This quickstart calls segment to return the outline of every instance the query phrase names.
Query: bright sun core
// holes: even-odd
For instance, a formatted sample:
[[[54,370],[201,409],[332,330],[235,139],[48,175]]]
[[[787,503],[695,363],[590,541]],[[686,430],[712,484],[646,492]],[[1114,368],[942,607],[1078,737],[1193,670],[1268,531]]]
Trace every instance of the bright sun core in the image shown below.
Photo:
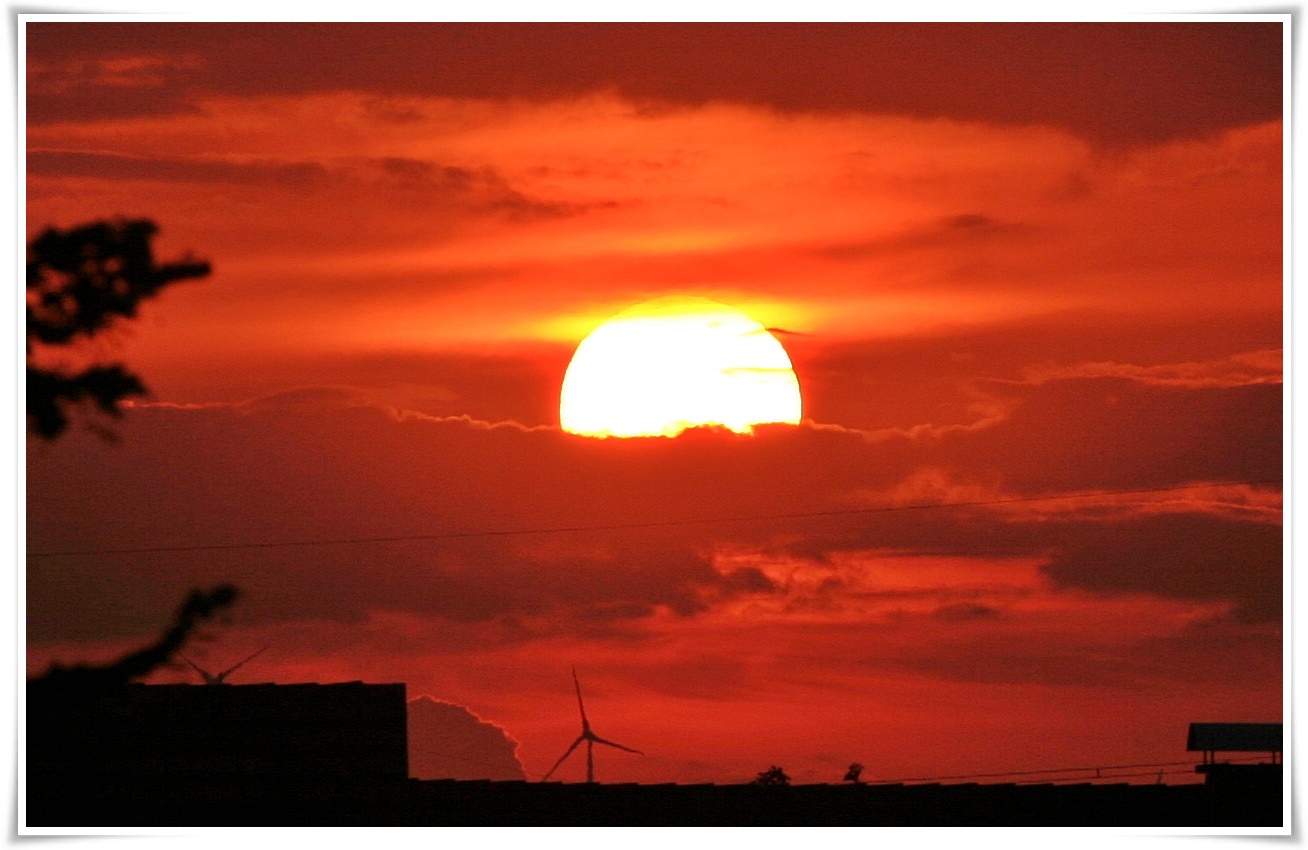
[[[605,322],[581,341],[566,372],[560,396],[560,422],[564,431],[594,437],[673,436],[692,426],[722,426],[738,433],[750,433],[757,423],[800,423],[802,406],[798,381],[785,349],[763,325],[736,310],[703,298],[663,298],[632,307]]]

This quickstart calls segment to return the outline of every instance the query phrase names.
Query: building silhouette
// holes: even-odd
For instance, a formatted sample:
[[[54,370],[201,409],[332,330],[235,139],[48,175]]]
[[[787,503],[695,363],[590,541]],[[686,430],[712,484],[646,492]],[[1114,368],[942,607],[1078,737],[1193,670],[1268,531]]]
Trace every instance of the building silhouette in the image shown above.
[[[91,689],[29,682],[27,690],[27,764],[29,784],[203,780],[241,782],[404,781],[408,775],[405,684],[340,684],[167,685],[132,684]]]
[[[1187,750],[1191,752],[1203,752],[1203,762],[1195,768],[1197,772],[1205,775],[1206,784],[1221,787],[1246,788],[1263,787],[1270,791],[1279,791],[1283,783],[1281,760],[1283,741],[1283,724],[1267,723],[1191,723],[1187,740]],[[1250,763],[1225,761],[1222,756],[1231,753],[1258,753],[1266,755],[1267,761]]]

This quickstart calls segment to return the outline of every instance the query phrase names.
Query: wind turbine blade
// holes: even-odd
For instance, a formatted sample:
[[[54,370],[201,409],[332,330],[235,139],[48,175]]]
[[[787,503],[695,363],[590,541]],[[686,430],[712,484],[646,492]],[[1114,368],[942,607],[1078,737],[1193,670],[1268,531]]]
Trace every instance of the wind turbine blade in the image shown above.
[[[180,656],[189,666],[202,676],[202,677],[206,682],[211,678],[211,674],[201,668],[188,658],[184,656]]]
[[[642,751],[627,747],[605,739],[592,735],[589,739],[595,742],[607,745],[636,754],[645,755]]]
[[[574,666],[572,670],[579,706],[581,716],[584,729],[588,728],[588,722],[585,711],[578,677]]]
[[[579,736],[551,768],[541,779],[542,782],[547,781],[549,778],[583,740],[586,740],[584,736]]]
[[[249,661],[266,651],[269,647],[265,646],[265,647],[251,655],[229,668],[219,675],[224,677],[230,674]]]

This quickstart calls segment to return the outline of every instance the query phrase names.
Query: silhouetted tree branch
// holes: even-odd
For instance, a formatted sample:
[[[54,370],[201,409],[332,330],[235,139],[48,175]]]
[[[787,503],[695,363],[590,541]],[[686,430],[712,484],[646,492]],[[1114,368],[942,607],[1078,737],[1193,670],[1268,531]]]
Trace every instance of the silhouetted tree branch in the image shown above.
[[[142,219],[94,222],[63,231],[49,227],[27,245],[26,289],[27,412],[29,428],[45,439],[57,438],[68,426],[67,407],[89,400],[108,415],[120,415],[119,403],[128,396],[146,394],[143,383],[120,364],[93,366],[73,374],[58,367],[39,366],[33,362],[34,346],[68,346],[105,330],[118,319],[136,317],[139,304],[173,282],[209,275],[210,263],[187,257],[176,263],[156,264],[150,242],[159,229],[152,221]]]
[[[130,653],[107,665],[97,666],[83,664],[67,667],[52,665],[45,673],[30,681],[41,684],[74,688],[100,688],[124,685],[147,674],[168,662],[173,655],[180,650],[202,622],[211,618],[234,603],[240,592],[232,585],[224,584],[207,591],[193,590],[178,611],[173,623],[155,642]]]

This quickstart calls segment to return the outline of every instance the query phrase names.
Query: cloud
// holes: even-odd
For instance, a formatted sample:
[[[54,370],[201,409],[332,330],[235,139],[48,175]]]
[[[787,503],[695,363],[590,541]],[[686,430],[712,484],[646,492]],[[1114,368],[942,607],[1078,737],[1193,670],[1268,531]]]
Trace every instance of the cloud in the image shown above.
[[[309,162],[274,162],[270,161],[236,162],[213,159],[208,160],[136,157],[65,150],[32,150],[27,153],[27,171],[31,175],[58,177],[89,177],[100,179],[175,181],[184,182],[223,182],[296,188],[308,188],[324,183],[329,173],[321,164]]]
[[[1282,392],[1279,383],[1186,389],[1145,384],[1119,378],[1080,378],[1046,384],[1034,392],[1017,394],[1021,401],[1000,426],[968,433],[952,432],[941,437],[942,454],[953,465],[964,461],[979,474],[1001,477],[1006,486],[1025,493],[1067,488],[1105,489],[1161,486],[1180,481],[1279,481],[1282,468]]]
[[[830,339],[831,334],[785,339],[804,392],[806,417],[872,431],[893,427],[969,425],[1010,412],[1015,401],[1030,393],[1018,385],[1075,378],[1123,378],[1133,383],[1174,384],[1178,389],[1279,382],[1279,356],[1264,348],[1267,341],[1281,339],[1280,314],[1227,313],[1180,317],[1161,313],[1127,320],[1109,313],[1064,310],[1053,315],[944,328],[922,334],[863,340]],[[1113,364],[1099,365],[1106,351],[1116,352]]]
[[[359,621],[373,611],[407,612],[459,622],[514,622],[536,637],[569,628],[616,637],[658,612],[691,619],[726,605],[767,603],[778,610],[801,603],[795,583],[755,555],[734,563],[719,556],[731,550],[813,559],[814,581],[803,605],[842,605],[857,592],[850,575],[821,566],[845,551],[902,551],[937,557],[1045,557],[1059,586],[1178,599],[1230,600],[1244,617],[1267,618],[1279,593],[1279,506],[1248,502],[1250,491],[1205,490],[1160,512],[1149,498],[1056,503],[1060,510],[1010,500],[1088,490],[1279,478],[1279,395],[1277,385],[1181,388],[1106,379],[1073,379],[1018,387],[1024,395],[1007,416],[971,431],[865,434],[804,426],[763,428],[753,438],[696,430],[680,438],[595,441],[537,427],[382,411],[348,388],[307,389],[250,405],[216,408],[141,407],[133,411],[113,454],[83,435],[29,455],[29,547],[38,552],[147,547],[161,552],[35,560],[28,586],[29,636],[42,640],[137,629],[191,585],[227,579],[250,591],[250,615],[259,621],[325,618]],[[57,614],[78,598],[101,601],[75,622]],[[938,501],[982,503],[970,508],[921,510]],[[939,604],[992,604],[966,595]],[[1199,540],[1212,544],[1212,558],[1199,558]],[[168,548],[213,546],[170,555]],[[316,540],[361,541],[314,546]]]
[[[1026,246],[1036,234],[1031,227],[1018,223],[1006,223],[981,213],[965,213],[943,217],[940,221],[929,222],[904,232],[819,246],[811,249],[817,257],[844,262],[866,261],[871,258],[899,256],[933,250],[961,248],[975,250],[985,241],[1004,239]]]
[[[30,83],[29,121],[166,113],[188,107],[196,93],[253,94],[273,86],[265,68],[278,67],[275,84],[281,91],[302,92],[349,89],[391,94],[476,98],[565,98],[603,90],[619,91],[656,113],[664,105],[733,101],[785,112],[882,113],[1015,124],[1060,125],[1099,141],[1132,143],[1198,134],[1280,114],[1280,27],[1274,23],[1157,22],[1141,24],[1047,23],[1003,24],[954,23],[624,24],[517,24],[37,23],[27,25],[29,68],[39,68]],[[145,84],[154,97],[115,97],[127,82],[135,93]]]
[[[30,106],[33,113],[42,114],[42,106],[49,98],[75,110],[79,104],[90,108],[90,114],[138,113],[144,110],[189,111],[192,107],[185,102],[184,90],[188,80],[203,73],[205,59],[197,52],[175,52],[164,50],[154,53],[131,52],[127,54],[88,56],[94,49],[90,43],[82,42],[83,50],[51,61],[44,60],[34,51],[29,52],[26,67],[27,86],[41,95]],[[66,120],[71,117],[68,111],[56,110],[59,117]]]
[[[1044,569],[1059,585],[1111,593],[1144,592],[1173,597],[1221,598],[1238,600],[1233,616],[1246,621],[1280,621],[1285,559],[1280,525],[1240,522],[1194,514],[1134,518],[1113,524],[1112,534],[1083,536],[1061,549]]]
[[[534,199],[512,188],[504,177],[491,168],[472,169],[412,159],[389,157],[329,163],[264,159],[235,160],[206,157],[128,156],[70,150],[34,149],[26,153],[27,174],[37,177],[60,179],[87,178],[98,180],[151,181],[186,184],[205,183],[284,189],[302,193],[320,194],[326,190],[383,191],[420,195],[428,202],[439,200],[486,212],[501,213],[515,220],[572,216],[612,203],[570,204]]]
[[[463,706],[426,696],[421,696],[408,702],[409,776],[418,779],[459,779],[520,780],[528,778],[516,756],[518,744],[503,728],[483,720]]]
[[[214,97],[198,112],[109,122],[30,126],[29,222],[68,224],[113,210],[138,211],[162,223],[164,239],[214,261],[213,280],[158,305],[168,318],[164,337],[146,336],[138,345],[180,369],[196,369],[212,346],[241,349],[265,362],[284,360],[288,347],[334,355],[378,356],[576,342],[600,321],[637,302],[672,293],[703,295],[736,306],[765,325],[794,331],[786,343],[811,350],[848,343],[966,339],[969,331],[989,332],[991,353],[1029,366],[1052,358],[1042,346],[1081,348],[1075,361],[1152,363],[1142,357],[1106,353],[1087,341],[1096,325],[1119,345],[1180,349],[1165,362],[1206,359],[1252,319],[1281,316],[1281,123],[1274,121],[1204,137],[1104,156],[1071,134],[1046,126],[1003,127],[872,114],[796,114],[783,121],[767,109],[719,102],[646,114],[614,93],[560,100],[467,101],[413,96],[404,100],[408,121],[379,118],[375,93],[320,93]],[[1220,329],[1187,340],[1178,333],[1185,325]],[[213,381],[191,380],[188,393],[210,393]],[[1059,189],[1075,176],[1086,190],[1072,196]],[[1242,350],[1270,347],[1266,334]],[[1016,327],[1025,338],[1003,340]]]
[[[986,605],[973,603],[955,603],[938,608],[933,616],[948,621],[965,621],[987,619],[999,616],[999,610]]]
[[[1038,383],[1052,379],[1089,378],[1126,378],[1139,382],[1163,386],[1196,387],[1224,387],[1257,384],[1281,384],[1283,379],[1283,352],[1279,349],[1268,349],[1235,354],[1219,361],[1193,362],[1144,366],[1138,364],[1106,362],[1086,362],[1064,365],[1051,363],[1033,364],[1025,370],[1025,379]]]

